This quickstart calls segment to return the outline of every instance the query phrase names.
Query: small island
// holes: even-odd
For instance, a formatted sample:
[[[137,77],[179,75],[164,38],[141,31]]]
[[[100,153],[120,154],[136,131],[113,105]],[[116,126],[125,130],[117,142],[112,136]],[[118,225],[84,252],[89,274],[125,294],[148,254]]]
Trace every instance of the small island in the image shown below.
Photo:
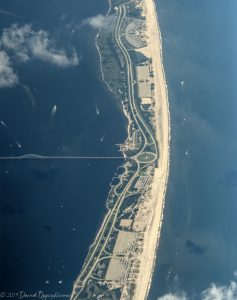
[[[83,267],[74,283],[71,300],[93,299],[130,300],[143,300],[147,298],[156,259],[156,255],[162,222],[165,197],[169,172],[169,153],[170,125],[168,95],[162,59],[162,43],[154,0],[109,0],[110,6],[104,24],[99,31],[96,37],[96,45],[99,53],[102,77],[108,88],[117,100],[122,102],[124,113],[128,120],[128,135],[124,144],[118,145],[125,161],[117,170],[110,184],[110,190],[106,201],[107,213],[85,260]]]

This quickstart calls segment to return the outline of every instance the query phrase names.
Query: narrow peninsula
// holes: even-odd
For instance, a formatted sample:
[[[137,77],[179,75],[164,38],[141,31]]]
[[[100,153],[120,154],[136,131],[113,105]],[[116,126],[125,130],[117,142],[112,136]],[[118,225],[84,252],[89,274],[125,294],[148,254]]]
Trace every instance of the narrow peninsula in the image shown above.
[[[162,222],[163,212],[169,169],[169,149],[170,129],[168,95],[162,59],[162,43],[154,0],[110,0],[105,22],[96,37],[96,44],[99,53],[103,80],[109,89],[122,104],[124,112],[128,120],[128,135],[125,143],[118,146],[123,155],[125,161],[117,170],[111,182],[111,187],[106,201],[107,213],[86,258],[83,266],[78,277],[74,283],[71,300],[95,300],[99,299],[124,300],[143,300],[147,298],[154,267]]]

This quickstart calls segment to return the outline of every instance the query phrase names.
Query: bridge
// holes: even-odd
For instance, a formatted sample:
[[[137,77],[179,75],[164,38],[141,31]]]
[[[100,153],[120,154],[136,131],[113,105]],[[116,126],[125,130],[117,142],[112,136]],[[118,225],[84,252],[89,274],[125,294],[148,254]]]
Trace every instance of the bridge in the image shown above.
[[[0,157],[0,160],[113,160],[115,159],[120,160],[124,160],[125,158],[126,157],[118,156],[47,156],[35,154],[24,154],[26,155],[14,156],[6,156]]]

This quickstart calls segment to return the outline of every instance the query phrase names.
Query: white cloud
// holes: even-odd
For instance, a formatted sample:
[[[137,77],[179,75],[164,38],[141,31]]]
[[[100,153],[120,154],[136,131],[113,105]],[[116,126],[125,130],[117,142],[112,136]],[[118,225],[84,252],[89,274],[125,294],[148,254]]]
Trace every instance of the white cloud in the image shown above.
[[[104,16],[100,14],[99,15],[92,17],[90,17],[86,19],[81,23],[84,25],[88,25],[92,27],[93,28],[98,29],[107,27],[107,28],[111,27],[112,23],[116,20],[116,17],[114,15]]]
[[[71,48],[70,55],[63,49],[58,49],[54,40],[52,39],[47,31],[43,30],[34,31],[31,25],[27,24],[23,26],[19,26],[18,24],[14,24],[9,28],[5,28],[0,39],[0,88],[7,87],[11,87],[19,83],[18,77],[12,66],[12,63],[16,58],[20,61],[25,63],[35,58],[55,65],[59,67],[67,67],[79,65],[79,59],[74,48]]]
[[[48,31],[42,30],[34,31],[29,23],[23,26],[19,26],[18,24],[14,24],[9,28],[4,29],[0,42],[1,47],[9,51],[11,51],[17,56],[19,60],[25,62],[35,58],[51,63],[60,67],[66,67],[75,66],[79,64],[79,60],[76,52],[74,48],[71,49],[71,53],[69,56],[64,49],[57,49],[54,40],[50,38]]]
[[[178,294],[174,294],[168,293],[170,294],[167,294],[157,299],[160,300],[187,300],[187,299],[184,293]]]
[[[0,50],[0,88],[9,87],[11,87],[15,85],[19,82],[18,78],[11,65],[9,57],[6,52]]]
[[[100,14],[99,15],[92,17],[90,17],[83,21],[83,24],[87,24],[94,28],[98,29],[104,26],[105,22],[105,16],[104,16]]]
[[[214,284],[211,284],[211,286],[209,288],[202,292],[202,300],[236,300],[237,298],[237,286],[236,282],[232,281],[228,286],[218,286]]]
[[[237,300],[237,283],[233,281],[228,285],[224,286],[219,286],[213,283],[210,286],[210,287],[205,290],[201,293],[200,298],[202,300]],[[184,292],[175,294],[169,293],[157,299],[160,300],[188,300],[188,298],[185,294]]]
[[[76,66],[79,62],[75,49],[72,50],[72,53],[70,57],[66,54],[65,50],[61,49],[56,49],[54,46],[52,40],[51,42],[48,36],[48,33],[42,30],[41,30],[35,34],[30,38],[29,43],[28,43],[33,55],[34,56],[44,61],[46,61],[56,65],[60,67]]]

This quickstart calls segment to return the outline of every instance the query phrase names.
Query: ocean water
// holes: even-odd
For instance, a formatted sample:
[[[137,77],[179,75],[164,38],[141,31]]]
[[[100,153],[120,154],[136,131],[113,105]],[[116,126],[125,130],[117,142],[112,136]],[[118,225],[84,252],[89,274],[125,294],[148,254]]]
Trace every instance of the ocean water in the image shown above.
[[[237,49],[236,34],[236,17],[237,5],[236,1],[206,1],[156,0],[163,39],[164,61],[168,85],[172,127],[170,175],[160,245],[157,255],[157,262],[151,287],[149,299],[154,300],[171,293],[177,296],[185,292],[187,299],[202,299],[202,293],[205,289],[210,296],[211,282],[217,287],[222,286],[230,291],[230,281],[236,282],[237,258],[237,237],[236,233],[237,223],[237,121],[236,114],[237,104],[236,100],[237,92],[235,81],[237,74],[237,62],[235,53]]]
[[[236,84],[236,43],[235,39],[236,17],[236,1],[157,0],[160,24],[163,37],[165,70],[168,84],[172,126],[171,155],[171,167],[161,239],[149,299],[157,299],[165,294],[185,292],[189,299],[201,299],[200,293],[209,287],[211,282],[228,287],[229,282],[236,280],[234,273],[237,269],[236,200],[237,179]],[[46,29],[60,47],[69,48],[73,46],[81,58],[80,66],[73,68],[58,68],[38,60],[25,64],[13,64],[21,83],[29,88],[34,98],[35,108],[25,88],[19,85],[10,89],[0,89],[0,117],[11,130],[0,127],[0,156],[30,153],[50,155],[117,155],[116,143],[122,143],[126,135],[126,122],[118,102],[106,91],[101,81],[98,58],[94,44],[94,38],[96,31],[82,24],[88,17],[107,12],[107,1],[81,0],[44,0],[40,1],[22,0],[0,0],[0,31],[16,22],[20,25],[31,24],[34,30]],[[111,178],[119,163],[115,161],[9,161],[0,163],[0,291],[12,292],[23,291],[31,293],[41,290],[47,293],[69,293],[105,212],[105,201]],[[51,111],[56,104],[57,111],[52,122]],[[15,138],[20,142],[22,148],[16,147]]]
[[[9,28],[15,23],[20,27],[30,23],[33,31],[45,30],[55,42],[55,47],[59,49],[63,48],[70,56],[70,49],[74,47],[80,59],[79,65],[74,67],[61,68],[38,59],[34,59],[26,63],[21,63],[9,52],[12,65],[19,78],[19,84],[12,88],[0,88],[0,120],[4,122],[8,128],[0,126],[0,156],[22,155],[32,153],[49,156],[69,156],[73,155],[88,156],[110,156],[119,155],[117,144],[123,142],[126,136],[126,121],[119,103],[106,89],[101,79],[98,55],[94,42],[96,30],[85,24],[88,17],[106,13],[108,6],[107,1],[77,0],[49,0],[41,1],[21,0],[6,1],[0,0],[0,37],[4,28]],[[23,291],[28,295],[40,290],[46,293],[70,294],[73,282],[76,278],[105,213],[105,202],[113,174],[121,161],[89,161],[28,160],[26,161],[0,161],[0,292],[12,293]],[[53,106],[57,107],[56,113],[52,114]]]

